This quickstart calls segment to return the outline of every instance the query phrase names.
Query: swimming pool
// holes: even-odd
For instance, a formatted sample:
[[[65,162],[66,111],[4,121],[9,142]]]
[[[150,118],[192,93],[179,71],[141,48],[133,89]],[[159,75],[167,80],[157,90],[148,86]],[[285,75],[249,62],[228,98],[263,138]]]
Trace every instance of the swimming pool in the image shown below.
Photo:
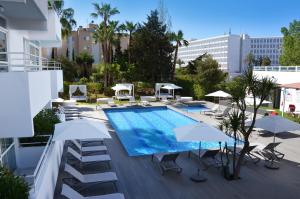
[[[134,108],[112,109],[108,109],[104,110],[111,124],[115,130],[120,140],[127,152],[129,156],[149,155],[155,153],[189,151],[190,150],[199,149],[199,143],[191,142],[177,142],[173,132],[174,128],[190,124],[198,122],[177,112],[165,107],[151,107],[147,108]],[[201,148],[213,148],[218,147],[218,143],[210,142],[202,142]]]
[[[205,106],[200,104],[194,105],[186,105],[182,104],[184,105],[176,105],[175,107],[183,111],[188,112],[201,112],[211,110]]]

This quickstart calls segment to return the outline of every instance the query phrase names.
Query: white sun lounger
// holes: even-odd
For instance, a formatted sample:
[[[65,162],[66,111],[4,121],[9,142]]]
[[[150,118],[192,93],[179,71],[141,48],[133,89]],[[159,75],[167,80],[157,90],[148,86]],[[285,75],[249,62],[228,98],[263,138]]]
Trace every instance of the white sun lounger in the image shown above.
[[[107,147],[105,146],[82,146],[82,145],[79,141],[75,140],[71,140],[71,141],[77,148],[83,152],[101,151],[107,151]]]
[[[83,196],[79,193],[73,189],[69,186],[65,184],[62,185],[62,190],[61,194],[70,199],[125,199],[124,195],[121,193],[116,193],[101,195],[93,196],[89,196],[85,197]]]
[[[102,162],[109,161],[111,160],[110,156],[106,154],[101,155],[97,155],[83,156],[76,151],[70,147],[68,147],[68,152],[74,156],[75,158],[84,163],[92,162],[96,162],[98,161]]]
[[[107,172],[91,174],[83,174],[67,163],[65,163],[65,167],[64,171],[70,174],[82,183],[90,183],[99,182],[103,183],[108,182],[114,182],[118,180],[115,172]]]

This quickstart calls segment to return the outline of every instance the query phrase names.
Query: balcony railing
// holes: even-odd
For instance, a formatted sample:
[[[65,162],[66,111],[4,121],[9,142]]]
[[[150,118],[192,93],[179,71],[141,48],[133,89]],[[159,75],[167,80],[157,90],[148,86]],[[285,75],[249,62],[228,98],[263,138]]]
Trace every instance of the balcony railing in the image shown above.
[[[49,60],[46,58],[39,56],[22,52],[0,52],[0,72],[10,72],[31,71],[52,70],[61,70],[61,63],[55,61]]]
[[[39,182],[40,174],[41,176],[42,169],[45,165],[46,160],[48,155],[49,155],[48,152],[51,144],[52,138],[52,136],[49,136],[48,142],[47,142],[42,154],[36,167],[33,174],[31,175],[25,175],[24,177],[26,181],[30,186],[31,187],[33,192],[35,191],[37,186]]]
[[[253,69],[255,71],[264,71],[281,72],[300,72],[300,66],[254,66]]]

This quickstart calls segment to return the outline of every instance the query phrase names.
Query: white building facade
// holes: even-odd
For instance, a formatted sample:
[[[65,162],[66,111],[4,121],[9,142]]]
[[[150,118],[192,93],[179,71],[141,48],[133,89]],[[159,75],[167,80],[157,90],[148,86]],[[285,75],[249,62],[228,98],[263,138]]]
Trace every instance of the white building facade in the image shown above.
[[[2,0],[0,3],[0,84],[1,88],[0,109],[0,165],[7,167],[16,174],[23,176],[29,183],[31,188],[30,193],[30,198],[52,198],[55,186],[52,181],[57,177],[59,164],[63,143],[52,143],[50,138],[46,146],[32,147],[22,147],[19,142],[19,138],[24,137],[30,137],[34,136],[33,118],[43,109],[51,106],[51,100],[58,97],[58,92],[61,92],[63,88],[63,76],[60,64],[41,57],[41,48],[61,47],[61,27],[59,18],[54,8],[48,5],[48,0],[28,0],[24,1],[16,0]],[[50,158],[50,156],[56,157],[56,159]],[[42,187],[39,185],[46,185]]]
[[[233,76],[242,72],[246,67],[246,58],[249,53],[252,53],[256,59],[267,56],[271,59],[272,65],[278,65],[281,52],[282,41],[282,37],[258,38],[250,38],[247,34],[240,35],[228,34],[214,37],[196,40],[189,41],[189,45],[186,47],[184,46],[179,48],[178,53],[178,59],[184,62],[183,66],[186,66],[190,61],[194,60],[199,56],[205,53],[212,55],[213,58],[219,62],[220,68],[228,73]]]

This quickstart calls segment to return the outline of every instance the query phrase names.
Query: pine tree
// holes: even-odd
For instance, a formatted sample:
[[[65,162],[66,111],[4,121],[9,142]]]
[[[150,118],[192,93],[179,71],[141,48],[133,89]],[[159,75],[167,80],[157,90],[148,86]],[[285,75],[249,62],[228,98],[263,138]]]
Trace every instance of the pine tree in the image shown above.
[[[151,82],[168,81],[172,74],[172,57],[173,47],[169,40],[166,29],[166,25],[159,21],[157,10],[151,12],[151,14],[147,18],[147,22],[139,26],[133,37],[132,46],[132,59],[136,66],[137,73],[139,77],[139,80]]]

